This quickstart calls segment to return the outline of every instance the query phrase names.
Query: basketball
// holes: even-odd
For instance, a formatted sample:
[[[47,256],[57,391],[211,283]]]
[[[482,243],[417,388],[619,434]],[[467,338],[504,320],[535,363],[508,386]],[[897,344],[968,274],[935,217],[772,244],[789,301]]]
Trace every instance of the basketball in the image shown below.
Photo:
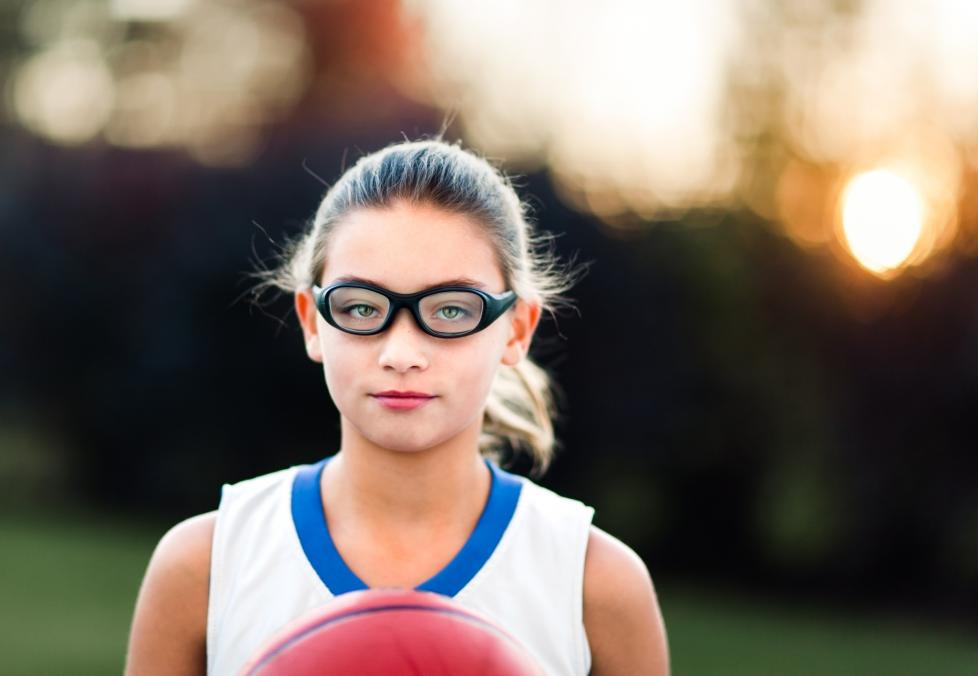
[[[542,676],[543,672],[529,652],[514,638],[488,619],[438,594],[410,590],[378,589],[347,593],[291,622],[267,641],[242,670],[242,676],[308,676],[326,674],[408,674],[470,676],[505,675],[520,676]]]

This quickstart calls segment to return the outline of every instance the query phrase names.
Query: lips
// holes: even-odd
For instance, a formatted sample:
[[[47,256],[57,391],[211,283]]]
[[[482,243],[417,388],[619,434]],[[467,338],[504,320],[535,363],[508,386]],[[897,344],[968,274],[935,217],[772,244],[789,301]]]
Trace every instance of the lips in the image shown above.
[[[435,396],[425,393],[409,391],[395,391],[391,390],[370,395],[383,406],[389,410],[398,411],[412,410],[422,406],[435,398]]]

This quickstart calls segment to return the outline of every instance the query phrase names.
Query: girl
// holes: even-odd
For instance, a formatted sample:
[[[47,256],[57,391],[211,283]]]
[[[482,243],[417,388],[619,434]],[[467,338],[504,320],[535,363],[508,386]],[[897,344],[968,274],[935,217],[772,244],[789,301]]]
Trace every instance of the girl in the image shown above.
[[[161,540],[152,557],[137,600],[127,660],[127,674],[234,674],[272,633],[293,618],[339,594],[368,587],[408,587],[441,593],[494,619],[526,645],[549,674],[669,674],[666,636],[652,583],[644,564],[628,547],[591,524],[592,509],[498,468],[495,454],[507,444],[528,449],[538,467],[545,468],[552,454],[551,398],[546,374],[526,357],[542,310],[551,310],[570,281],[538,247],[520,201],[507,178],[483,159],[443,141],[404,142],[363,158],[326,193],[309,232],[291,245],[282,266],[265,283],[292,292],[309,359],[322,364],[327,388],[341,416],[341,448],[329,458],[223,487],[219,509],[176,524]]]

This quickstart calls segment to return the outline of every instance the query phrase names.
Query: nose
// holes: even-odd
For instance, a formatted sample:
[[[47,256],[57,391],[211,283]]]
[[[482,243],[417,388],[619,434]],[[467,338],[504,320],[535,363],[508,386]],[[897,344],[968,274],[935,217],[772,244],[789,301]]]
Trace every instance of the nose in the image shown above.
[[[428,366],[428,358],[426,353],[427,335],[417,325],[410,311],[406,308],[401,308],[394,317],[391,324],[381,337],[383,342],[379,358],[379,364],[382,368],[394,370],[399,373],[406,372],[413,368],[424,371]]]

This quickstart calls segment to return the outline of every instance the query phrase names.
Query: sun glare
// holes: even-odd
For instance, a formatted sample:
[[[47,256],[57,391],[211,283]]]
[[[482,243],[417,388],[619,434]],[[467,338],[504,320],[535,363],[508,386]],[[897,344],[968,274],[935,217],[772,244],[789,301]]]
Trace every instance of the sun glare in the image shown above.
[[[842,220],[845,243],[860,265],[877,274],[885,274],[905,264],[921,237],[925,215],[924,202],[917,188],[904,178],[888,170],[880,169],[860,174],[851,179],[844,192],[842,204]]]

